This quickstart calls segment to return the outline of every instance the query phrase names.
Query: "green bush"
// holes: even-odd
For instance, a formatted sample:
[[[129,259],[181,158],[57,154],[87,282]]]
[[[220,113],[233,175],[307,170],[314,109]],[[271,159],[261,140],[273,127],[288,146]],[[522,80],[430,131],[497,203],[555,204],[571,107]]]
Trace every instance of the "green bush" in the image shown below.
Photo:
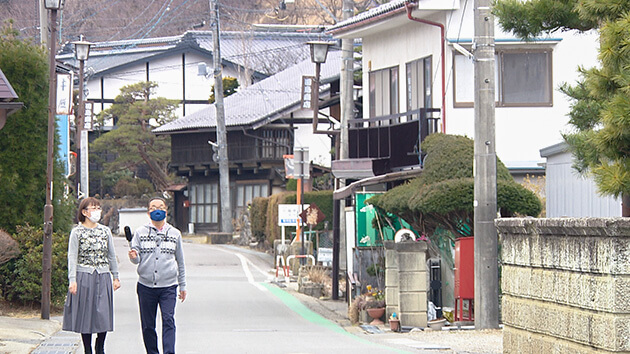
[[[461,136],[438,134],[429,135],[422,144],[423,151],[427,153],[422,174],[417,178],[394,188],[383,194],[372,197],[366,202],[383,210],[401,217],[411,224],[413,228],[429,235],[433,234],[439,229],[447,229],[456,237],[474,235],[473,224],[474,217],[473,212],[474,188],[473,165],[474,143],[471,139]],[[543,207],[535,194],[514,181],[505,165],[497,158],[497,206],[503,217],[518,215],[538,216]]]
[[[269,201],[269,198],[261,197],[257,197],[252,200],[250,211],[250,219],[252,235],[256,241],[260,242],[265,239],[265,231],[266,223],[267,209]]]
[[[295,192],[284,192],[265,198],[255,198],[252,203],[250,214],[250,219],[253,236],[257,239],[261,240],[266,237],[267,242],[273,245],[273,240],[280,239],[281,233],[281,229],[278,225],[278,204],[296,204],[297,196]],[[327,190],[304,193],[303,204],[316,204],[326,217],[314,230],[323,230],[326,221],[328,221],[329,229],[332,229],[333,209],[332,190]],[[295,231],[296,227],[285,227],[285,231],[287,235]]]
[[[289,192],[284,192],[282,193],[274,194],[268,198],[268,203],[265,224],[265,232],[266,238],[270,245],[273,245],[273,241],[276,239],[280,239],[281,235],[281,229],[277,222],[278,218],[278,204],[292,204],[287,201],[287,197],[295,193]],[[289,233],[289,228],[287,228],[286,232]]]
[[[331,190],[325,190],[321,191],[307,192],[303,194],[303,204],[316,204],[325,216],[325,219],[319,224],[312,230],[323,230],[324,228],[325,222],[328,222],[328,228],[332,230],[333,210],[333,201],[332,197],[333,191]],[[287,196],[286,201],[287,204],[297,204],[297,194],[291,194]]]
[[[42,278],[43,229],[28,226],[18,226],[14,239],[20,244],[20,256],[0,266],[0,289],[3,299],[14,302],[20,302],[25,305],[41,304]],[[54,232],[52,236],[52,261],[51,284],[51,305],[55,307],[62,307],[67,291],[68,282],[67,271],[67,252],[69,233]]]
[[[286,181],[286,185],[285,187],[287,191],[297,192],[297,179],[289,179]]]

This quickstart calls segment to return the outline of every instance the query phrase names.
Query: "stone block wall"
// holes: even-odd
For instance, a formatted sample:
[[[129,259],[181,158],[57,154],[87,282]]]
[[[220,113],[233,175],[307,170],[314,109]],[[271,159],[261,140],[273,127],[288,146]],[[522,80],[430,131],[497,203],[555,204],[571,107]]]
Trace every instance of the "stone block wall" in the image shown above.
[[[426,243],[413,241],[396,243],[387,240],[384,245],[386,250],[385,257],[385,281],[386,313],[388,318],[395,311],[398,315],[402,326],[427,327],[427,292]]]
[[[554,218],[548,219],[513,218],[496,220],[497,230],[500,236],[502,264],[502,318],[504,326],[503,353],[555,353],[630,352],[630,220],[622,218]]]

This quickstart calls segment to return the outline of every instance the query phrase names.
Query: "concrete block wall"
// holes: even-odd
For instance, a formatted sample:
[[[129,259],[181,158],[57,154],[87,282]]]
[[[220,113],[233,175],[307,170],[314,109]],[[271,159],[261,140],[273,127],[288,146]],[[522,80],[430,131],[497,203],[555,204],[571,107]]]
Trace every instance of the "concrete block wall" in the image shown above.
[[[502,275],[501,285],[503,294],[502,300],[503,342],[504,353],[555,353],[630,352],[630,220],[622,218],[552,218],[548,219],[512,218],[496,220],[496,225],[501,239]]]
[[[385,291],[386,317],[389,318],[392,313],[400,314],[399,305],[399,287],[398,264],[398,257],[394,241],[385,241],[384,248],[385,246]]]
[[[406,326],[427,327],[427,295],[426,242],[405,242],[395,243],[387,240],[385,244],[386,252],[386,290],[386,303],[388,316],[397,311],[402,325]]]

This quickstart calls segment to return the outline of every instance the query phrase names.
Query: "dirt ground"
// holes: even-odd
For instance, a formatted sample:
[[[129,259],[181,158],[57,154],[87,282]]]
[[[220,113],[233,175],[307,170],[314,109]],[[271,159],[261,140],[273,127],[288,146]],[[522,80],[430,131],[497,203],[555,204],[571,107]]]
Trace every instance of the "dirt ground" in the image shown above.
[[[39,304],[29,305],[23,305],[9,302],[5,300],[0,298],[0,316],[7,316],[17,318],[39,318],[41,315],[41,308]],[[61,316],[63,313],[63,308],[50,308],[50,316]]]
[[[438,351],[441,353],[459,353],[463,354],[470,353],[483,353],[498,354],[503,352],[502,329],[495,330],[460,330],[438,331],[414,331],[409,334],[413,339],[425,343],[448,346],[450,350]]]

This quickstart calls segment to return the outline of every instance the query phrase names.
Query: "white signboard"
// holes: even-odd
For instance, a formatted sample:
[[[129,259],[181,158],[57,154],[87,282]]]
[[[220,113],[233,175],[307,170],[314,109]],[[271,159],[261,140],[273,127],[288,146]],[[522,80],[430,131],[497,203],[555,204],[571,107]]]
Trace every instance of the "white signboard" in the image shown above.
[[[332,262],[333,258],[333,249],[331,248],[318,248],[317,258],[317,262],[328,263]]]
[[[302,212],[302,206],[298,204],[278,204],[278,226],[297,226],[297,222],[300,214]],[[304,204],[303,209],[306,210],[310,205],[308,204]],[[305,225],[302,222],[301,225]]]
[[[67,74],[57,74],[56,112],[56,114],[66,115],[70,114],[72,102],[72,84],[71,75]]]

